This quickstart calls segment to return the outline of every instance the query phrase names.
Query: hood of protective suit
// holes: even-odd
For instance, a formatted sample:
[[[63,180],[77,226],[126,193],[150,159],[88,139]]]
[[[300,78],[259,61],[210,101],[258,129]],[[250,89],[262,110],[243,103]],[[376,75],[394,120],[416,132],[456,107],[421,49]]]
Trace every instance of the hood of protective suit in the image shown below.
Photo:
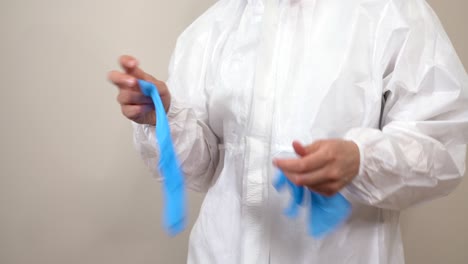
[[[271,263],[275,264],[290,263],[392,264],[404,262],[399,226],[399,210],[448,194],[459,182],[465,170],[464,162],[468,137],[468,80],[467,75],[438,19],[426,2],[422,0],[221,0],[200,17],[180,36],[172,59],[168,84],[173,96],[168,115],[176,151],[186,176],[186,183],[194,190],[207,192],[199,217],[192,231],[189,249],[189,263]],[[296,220],[287,219],[282,213],[289,201],[288,193],[278,193],[271,184],[276,172],[271,159],[292,152],[291,141],[298,140],[305,144],[328,138],[340,138],[354,141],[359,147],[361,158],[359,175],[341,192],[352,204],[353,212],[349,220],[333,233],[322,239],[314,239],[307,234],[305,212]],[[154,145],[154,126],[135,125],[135,142],[145,162],[156,172],[158,152]]]

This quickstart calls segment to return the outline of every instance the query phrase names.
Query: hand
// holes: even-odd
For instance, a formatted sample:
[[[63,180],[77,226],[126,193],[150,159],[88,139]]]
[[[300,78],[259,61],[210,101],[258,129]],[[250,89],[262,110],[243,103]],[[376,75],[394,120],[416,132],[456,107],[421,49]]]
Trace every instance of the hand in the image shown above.
[[[141,91],[138,84],[137,79],[140,79],[154,83],[157,87],[166,112],[168,111],[171,100],[170,93],[165,83],[156,79],[142,70],[138,66],[138,62],[135,58],[125,55],[120,57],[119,62],[124,72],[118,71],[111,71],[108,75],[108,79],[119,88],[119,92],[117,100],[120,104],[123,115],[129,119],[137,123],[155,125],[156,121],[154,105],[150,97],[145,96]]]
[[[292,159],[274,159],[274,165],[281,169],[289,180],[298,186],[304,186],[317,193],[327,196],[332,196],[339,192],[344,187],[356,177],[359,172],[360,160],[359,148],[354,142],[336,139],[324,140],[318,141],[308,146],[304,146],[297,142],[293,142],[293,148],[300,158]]]

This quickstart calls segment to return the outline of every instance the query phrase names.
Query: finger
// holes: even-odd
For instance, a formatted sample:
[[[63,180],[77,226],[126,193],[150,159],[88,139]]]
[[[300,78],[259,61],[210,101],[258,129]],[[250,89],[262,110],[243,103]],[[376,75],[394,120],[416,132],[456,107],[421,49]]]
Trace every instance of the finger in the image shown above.
[[[318,140],[311,144],[304,147],[307,154],[313,153],[319,151],[324,144],[326,144],[326,141],[324,140]]]
[[[312,144],[306,146],[297,141],[294,141],[293,143],[293,147],[296,153],[300,156],[305,156],[308,154],[310,154],[319,150],[322,145],[323,145],[324,141],[320,140],[321,141],[317,141]]]
[[[283,172],[287,179],[295,185],[298,186],[314,187],[314,186],[332,182],[329,178],[327,178],[325,173],[321,170],[312,173],[302,174],[286,171]]]
[[[147,104],[151,104],[153,103],[151,98],[146,96],[140,92],[133,91],[129,90],[121,90],[117,98],[117,100],[120,104],[125,105],[136,105]]]
[[[108,77],[109,81],[110,81],[121,89],[128,88],[135,90],[138,89],[137,84],[135,77],[132,76],[118,71],[113,71],[109,72]]]
[[[123,105],[121,109],[124,116],[131,120],[136,120],[140,119],[145,116],[148,112],[153,110],[153,107],[150,105]]]
[[[275,159],[273,164],[283,171],[287,171],[297,173],[306,173],[311,171],[316,170],[326,165],[328,160],[326,156],[319,152],[315,152],[304,157],[297,159]]]
[[[285,176],[284,181],[286,183],[290,183],[289,184],[291,183],[297,186],[298,186],[296,182],[297,182],[297,175],[299,174],[291,172],[287,172],[283,171],[282,174]],[[289,182],[288,181],[289,179]]]
[[[119,62],[123,69],[126,70],[130,70],[130,71],[138,67],[139,63],[134,57],[127,55],[123,55],[119,58]]]
[[[328,197],[330,197],[338,193],[344,186],[341,181],[336,181],[334,182],[330,182],[318,185],[312,187],[308,187],[308,189],[312,191]]]
[[[294,150],[298,155],[302,157],[307,155],[307,152],[305,148],[300,142],[296,141],[294,141],[292,145],[293,145]]]
[[[137,66],[139,66],[139,62],[133,57],[128,55],[122,55],[119,60],[122,67],[125,71],[128,74],[135,77],[135,78],[144,80],[149,81],[154,83],[154,82],[158,80],[152,76],[148,74],[140,68]]]
[[[295,179],[295,184],[299,186],[304,186],[311,187],[322,184],[335,181],[329,175],[328,171],[330,170],[325,167],[308,173],[294,175]]]

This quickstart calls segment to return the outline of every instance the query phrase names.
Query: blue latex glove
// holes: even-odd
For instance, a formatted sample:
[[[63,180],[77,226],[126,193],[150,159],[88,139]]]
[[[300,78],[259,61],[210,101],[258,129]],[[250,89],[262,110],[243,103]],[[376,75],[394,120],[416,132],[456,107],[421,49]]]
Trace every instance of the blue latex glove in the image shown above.
[[[279,191],[288,185],[290,187],[293,198],[289,207],[285,210],[285,214],[289,217],[293,218],[297,217],[299,208],[304,202],[304,189],[308,193],[310,193],[310,201],[308,229],[310,235],[316,238],[320,238],[328,234],[338,228],[342,223],[346,221],[351,213],[351,204],[339,193],[330,197],[326,197],[311,191],[303,187],[299,187],[294,184],[286,177],[281,170],[274,185],[274,187]]]
[[[175,153],[171,137],[169,125],[167,120],[166,113],[157,89],[155,85],[147,81],[139,80],[138,82],[142,93],[152,98],[155,107],[156,115],[156,139],[158,143],[160,152],[160,158],[158,167],[159,171],[163,178],[164,206],[164,216],[163,220],[166,231],[173,237],[184,230],[186,225],[186,201],[184,183],[184,178]]]
[[[294,218],[298,216],[299,210],[299,205],[303,204],[304,196],[304,188],[295,185],[281,172],[278,176],[276,181],[274,184],[274,186],[278,191],[288,186],[290,189],[292,197],[289,207],[284,210],[284,214],[290,218]]]

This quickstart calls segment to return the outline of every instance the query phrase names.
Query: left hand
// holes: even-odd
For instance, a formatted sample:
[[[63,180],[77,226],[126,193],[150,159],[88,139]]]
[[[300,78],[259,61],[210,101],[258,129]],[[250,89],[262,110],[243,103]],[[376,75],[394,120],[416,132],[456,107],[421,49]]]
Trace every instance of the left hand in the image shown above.
[[[337,139],[331,139],[317,141],[310,145],[304,146],[298,142],[293,142],[293,148],[300,158],[292,159],[276,159],[273,161],[274,165],[281,169],[289,180],[298,186],[303,186],[317,193],[327,196],[333,196],[354,179],[359,172],[360,160],[360,155],[358,146],[354,142]]]

